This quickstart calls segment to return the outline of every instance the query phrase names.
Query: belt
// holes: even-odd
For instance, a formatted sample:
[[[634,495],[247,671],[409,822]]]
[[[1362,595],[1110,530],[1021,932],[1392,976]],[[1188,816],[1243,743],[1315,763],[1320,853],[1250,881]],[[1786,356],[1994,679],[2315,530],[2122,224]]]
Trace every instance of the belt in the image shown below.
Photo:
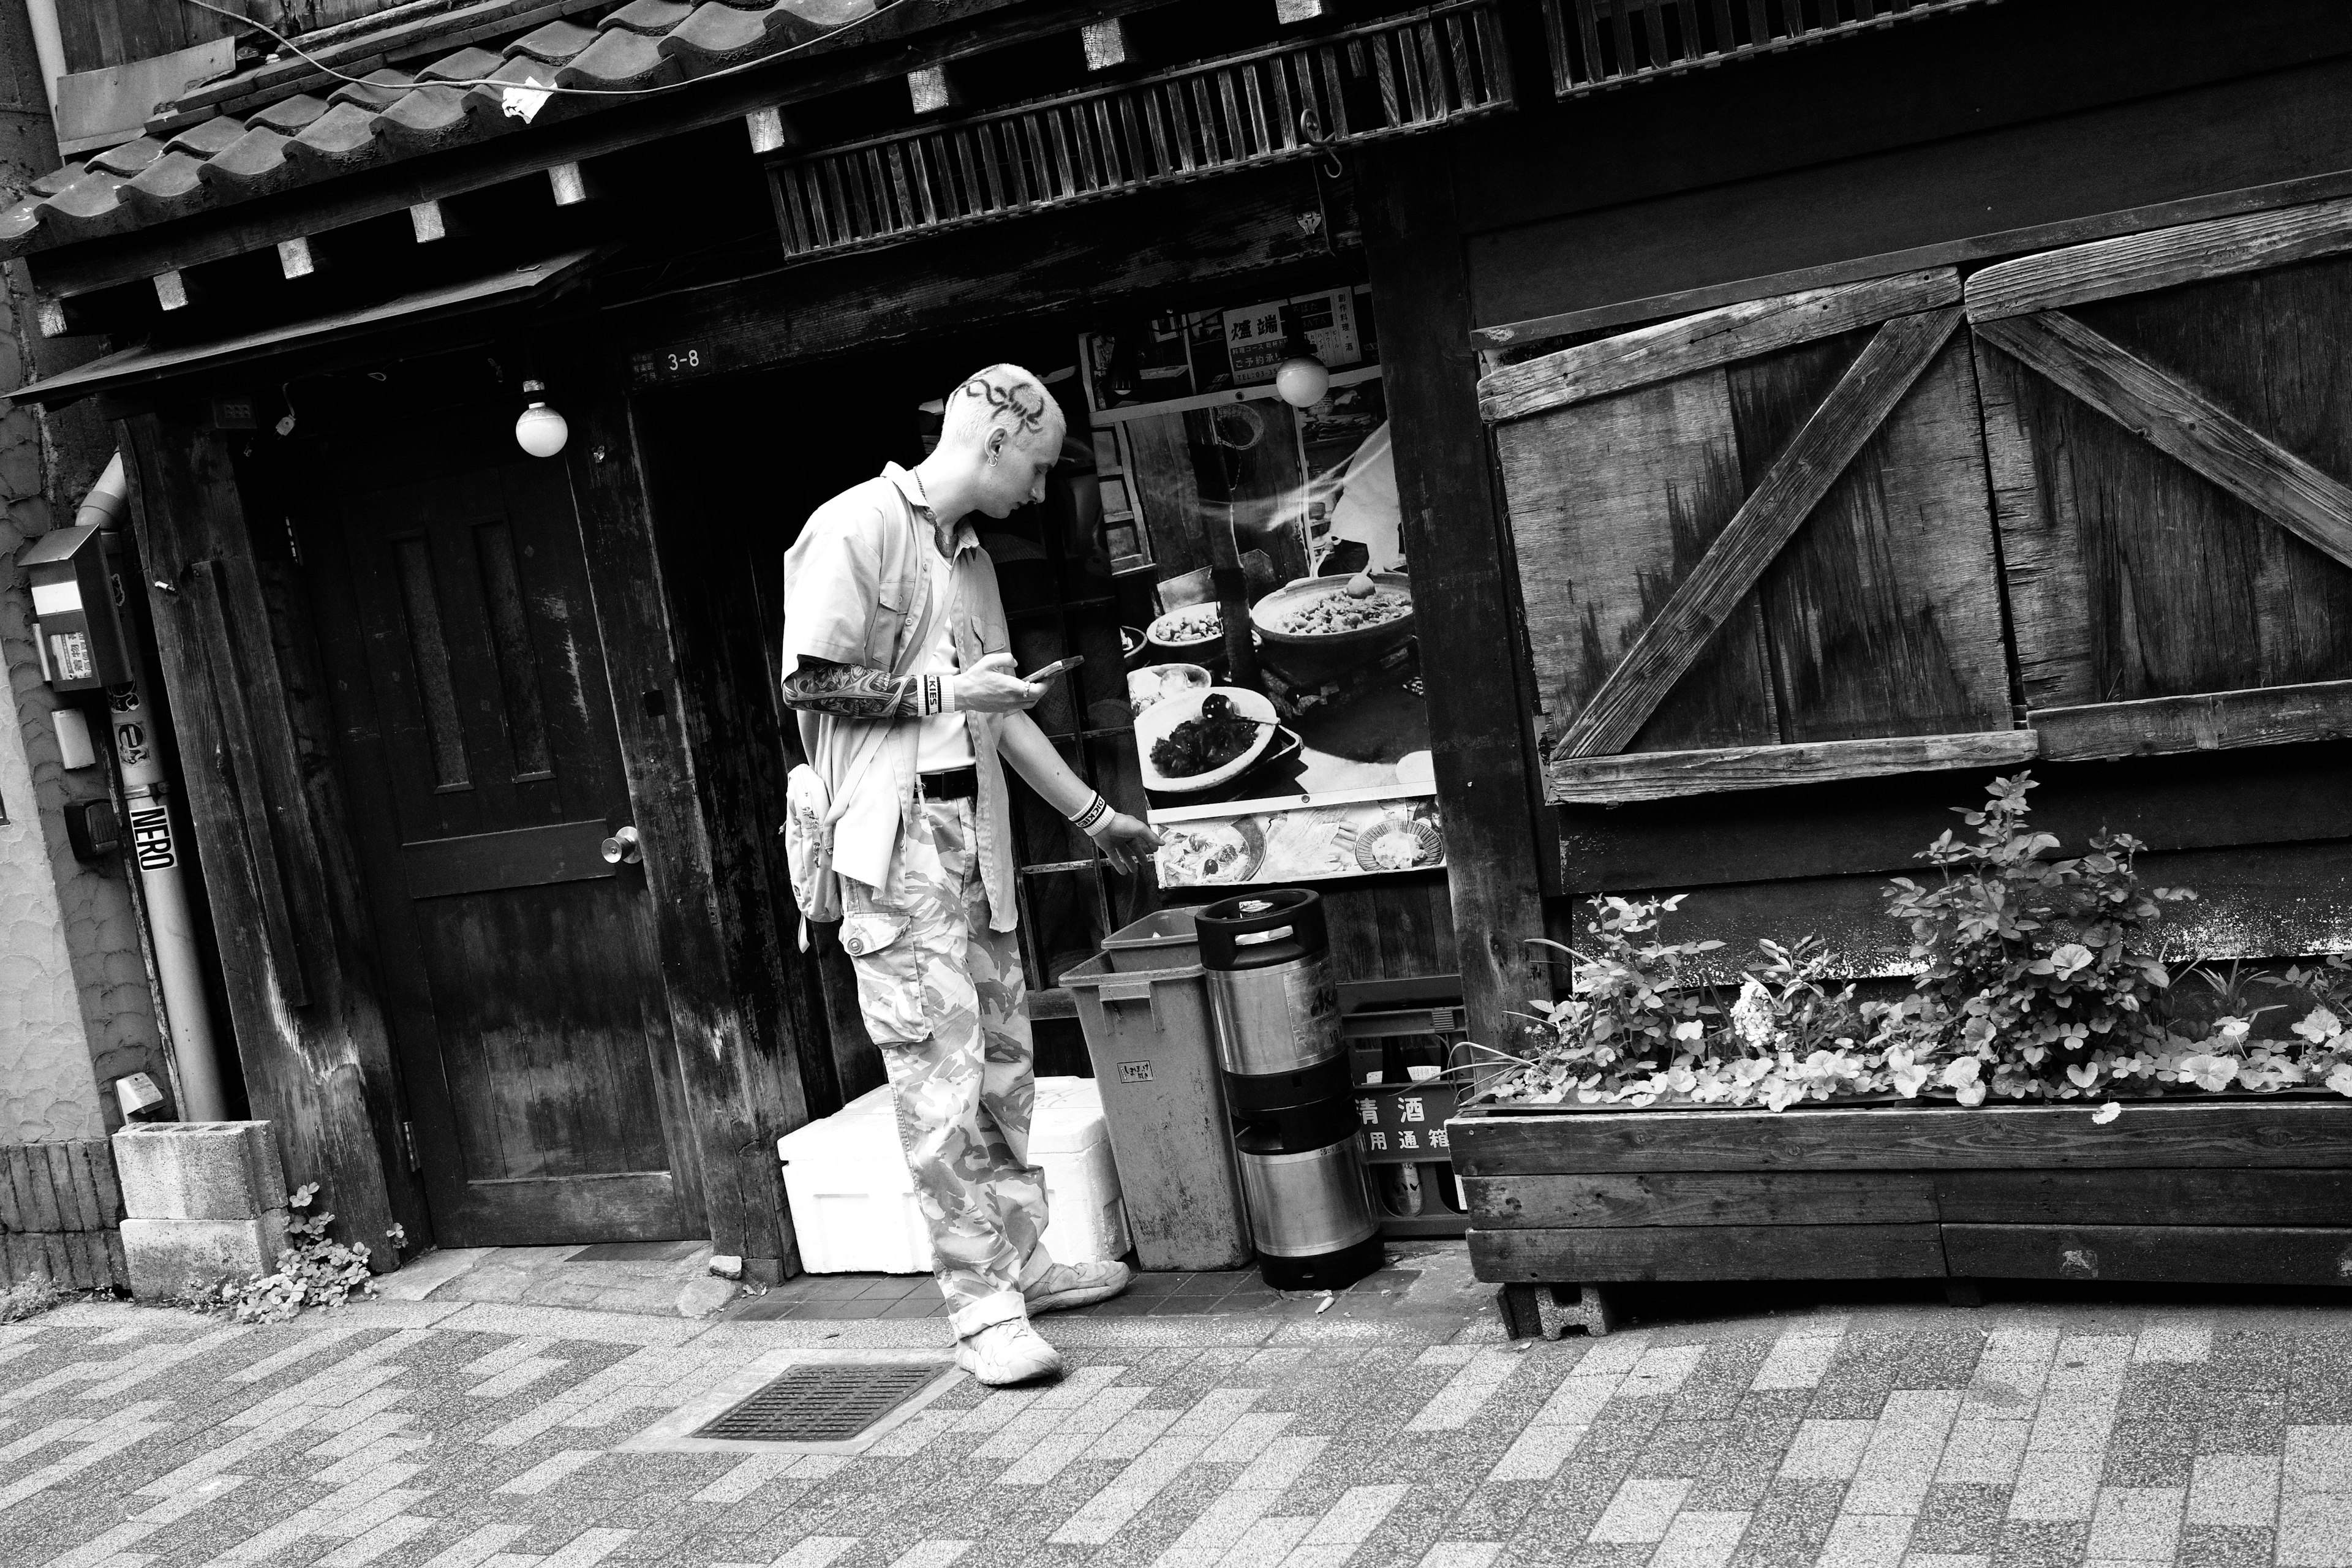
[[[932,801],[952,801],[976,798],[978,786],[976,767],[968,765],[959,768],[919,774],[923,798]]]

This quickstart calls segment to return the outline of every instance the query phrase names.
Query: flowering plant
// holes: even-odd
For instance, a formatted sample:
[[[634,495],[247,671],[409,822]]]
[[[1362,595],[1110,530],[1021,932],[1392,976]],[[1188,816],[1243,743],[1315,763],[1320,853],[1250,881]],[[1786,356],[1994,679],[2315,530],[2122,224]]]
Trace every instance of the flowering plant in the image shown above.
[[[2195,898],[2189,890],[2146,886],[2135,863],[2142,846],[2126,834],[2098,835],[2082,856],[2063,858],[2057,837],[2029,826],[2031,775],[1995,779],[1983,807],[1960,810],[1972,838],[1945,833],[1919,857],[1943,873],[1934,886],[1900,877],[1887,889],[1889,912],[1909,924],[1915,989],[1898,1001],[1857,1001],[1853,984],[1833,991],[1824,981],[1832,958],[1820,941],[1763,942],[1727,1005],[1703,972],[1720,942],[1665,942],[1660,927],[1685,900],[1594,899],[1580,946],[1545,942],[1567,956],[1572,980],[1565,998],[1533,1004],[1526,1049],[1488,1084],[1500,1100],[1568,1104],[1789,1106],[1801,1101],[1925,1096],[1972,1107],[1989,1100],[2105,1100],[2098,1121],[2121,1114],[2116,1096],[2307,1087],[2352,1093],[2352,957],[2330,955],[2271,977],[2189,964],[2211,995],[2204,1009],[2184,1005],[2150,932],[2168,905]],[[2255,1037],[2256,1021],[2279,1007],[2253,1005],[2252,986],[2293,993],[2309,1005],[2283,1039]]]

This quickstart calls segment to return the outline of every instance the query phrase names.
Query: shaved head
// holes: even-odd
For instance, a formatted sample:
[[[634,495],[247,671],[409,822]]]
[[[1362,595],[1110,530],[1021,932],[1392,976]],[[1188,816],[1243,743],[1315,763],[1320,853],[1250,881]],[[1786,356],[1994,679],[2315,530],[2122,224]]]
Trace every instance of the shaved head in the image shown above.
[[[940,445],[975,451],[986,447],[996,430],[1006,432],[1006,444],[1028,448],[1046,441],[1058,447],[1066,426],[1060,407],[1042,381],[1029,371],[1012,363],[999,363],[980,370],[965,380],[945,400]]]

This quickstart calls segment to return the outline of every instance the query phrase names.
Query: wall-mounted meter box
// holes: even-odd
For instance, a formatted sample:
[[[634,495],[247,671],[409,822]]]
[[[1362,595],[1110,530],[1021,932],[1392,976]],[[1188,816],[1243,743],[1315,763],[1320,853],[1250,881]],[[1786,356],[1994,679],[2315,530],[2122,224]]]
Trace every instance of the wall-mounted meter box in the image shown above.
[[[99,690],[133,679],[121,605],[122,589],[115,564],[116,542],[92,524],[57,529],[35,541],[18,559],[28,574],[36,621],[36,640],[46,680],[58,692]]]

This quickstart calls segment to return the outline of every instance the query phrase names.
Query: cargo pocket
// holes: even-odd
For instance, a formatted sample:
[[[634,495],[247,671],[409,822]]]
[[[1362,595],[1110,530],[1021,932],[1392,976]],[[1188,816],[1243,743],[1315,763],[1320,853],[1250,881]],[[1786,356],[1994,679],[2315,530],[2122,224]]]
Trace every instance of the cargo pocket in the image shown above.
[[[871,620],[865,662],[867,667],[887,672],[895,668],[901,637],[912,634],[916,597],[913,584],[906,582],[883,583],[877,591],[877,607]]]
[[[843,922],[841,939],[844,950],[850,955],[857,986],[861,1012],[870,1037],[878,1046],[912,1044],[929,1037],[931,1029],[924,1005],[922,967],[917,945],[904,939],[909,921],[898,915],[871,910],[847,914]]]

